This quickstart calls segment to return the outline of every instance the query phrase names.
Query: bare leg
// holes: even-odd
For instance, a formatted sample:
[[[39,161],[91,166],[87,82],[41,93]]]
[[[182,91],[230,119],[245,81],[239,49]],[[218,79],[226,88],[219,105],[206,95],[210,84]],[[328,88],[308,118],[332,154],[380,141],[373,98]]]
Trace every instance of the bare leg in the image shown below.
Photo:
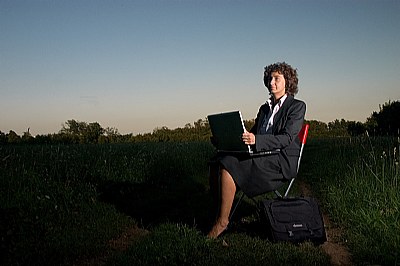
[[[217,219],[213,227],[207,235],[211,238],[216,238],[227,228],[229,221],[229,216],[234,198],[236,190],[236,186],[231,175],[230,175],[228,171],[222,168],[221,170],[220,191],[221,195],[220,202],[220,207]]]

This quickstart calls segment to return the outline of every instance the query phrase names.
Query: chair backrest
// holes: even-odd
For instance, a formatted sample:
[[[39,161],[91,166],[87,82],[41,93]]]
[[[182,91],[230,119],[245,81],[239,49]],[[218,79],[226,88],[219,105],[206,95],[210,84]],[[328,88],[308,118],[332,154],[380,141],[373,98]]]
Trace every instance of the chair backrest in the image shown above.
[[[297,172],[298,172],[302,155],[304,146],[306,142],[308,134],[309,126],[309,124],[303,124],[303,125],[298,135],[299,138],[301,143],[299,158],[298,157]],[[286,198],[292,186],[295,179],[294,177],[293,179],[291,179],[287,189],[284,195]],[[275,192],[278,196],[279,198],[280,196],[280,194],[276,192]]]

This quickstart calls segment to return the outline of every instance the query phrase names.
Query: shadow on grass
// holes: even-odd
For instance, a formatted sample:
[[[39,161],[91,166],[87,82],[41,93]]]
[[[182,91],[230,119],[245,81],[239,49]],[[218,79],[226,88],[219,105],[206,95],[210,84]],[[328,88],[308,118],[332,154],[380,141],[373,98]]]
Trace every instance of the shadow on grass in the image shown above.
[[[160,223],[169,222],[183,223],[197,226],[201,228],[205,226],[208,217],[205,216],[205,211],[212,202],[203,185],[192,182],[164,185],[158,185],[142,183],[138,184],[129,182],[115,182],[111,181],[103,185],[100,190],[101,192],[100,199],[115,206],[120,211],[136,220],[138,224],[145,228],[152,227]]]
[[[195,227],[203,233],[206,234],[211,227],[215,217],[214,201],[208,189],[202,184],[191,181],[180,182],[176,184],[162,185],[158,185],[142,183],[122,182],[116,182],[112,181],[105,184],[100,188],[100,199],[105,202],[114,205],[116,209],[133,218],[142,228],[151,228],[163,223],[177,223]],[[255,206],[247,202],[243,201],[238,208],[230,224],[229,232],[244,232],[250,235],[259,236],[262,229],[258,221],[254,216],[256,212]]]

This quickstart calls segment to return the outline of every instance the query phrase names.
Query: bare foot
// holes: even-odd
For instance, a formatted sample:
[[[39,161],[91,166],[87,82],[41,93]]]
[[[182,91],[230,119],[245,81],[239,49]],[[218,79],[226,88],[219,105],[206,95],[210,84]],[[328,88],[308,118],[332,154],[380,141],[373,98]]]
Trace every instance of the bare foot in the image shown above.
[[[222,223],[217,221],[214,225],[213,227],[210,231],[207,236],[210,238],[215,239],[224,232],[227,228],[228,223]]]

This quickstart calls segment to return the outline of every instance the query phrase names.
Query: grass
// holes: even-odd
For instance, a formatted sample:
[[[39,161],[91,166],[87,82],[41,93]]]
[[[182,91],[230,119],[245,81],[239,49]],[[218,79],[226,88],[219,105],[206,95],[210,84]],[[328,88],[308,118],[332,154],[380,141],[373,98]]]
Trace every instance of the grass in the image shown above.
[[[164,206],[175,206],[174,202],[182,201],[180,207],[191,202],[181,200],[189,193],[204,192],[204,184],[199,183],[199,176],[204,177],[207,172],[207,161],[185,156],[188,152],[203,158],[211,156],[213,150],[208,143],[166,143],[162,144],[152,143],[138,143],[140,144],[90,145],[0,145],[0,264],[36,264],[40,265],[69,264],[82,258],[96,256],[108,248],[107,241],[121,234],[127,227],[143,224],[142,218],[132,219],[129,214],[137,215],[133,210],[138,209],[127,205],[132,195],[141,196],[135,201],[148,213],[155,213],[158,220],[169,218],[161,212]],[[168,215],[177,217],[177,210],[164,209],[169,211]],[[146,226],[158,221],[148,220]],[[139,193],[128,189],[140,189]],[[176,190],[169,190],[172,185]],[[152,211],[152,206],[158,207]]]
[[[245,234],[231,234],[223,239],[230,245],[228,246],[222,245],[221,240],[216,241],[205,239],[203,235],[197,230],[186,225],[166,223],[156,227],[148,237],[139,243],[133,246],[126,252],[115,257],[109,261],[109,265],[235,265],[264,265],[267,263],[269,265],[325,265],[328,261],[326,255],[318,248],[309,243],[306,243],[299,246],[284,244],[273,244],[267,240],[249,236]]]
[[[0,145],[0,264],[11,265],[39,264],[44,265],[69,265],[85,258],[92,258],[108,252],[114,255],[108,260],[108,265],[220,265],[244,262],[248,265],[268,263],[279,265],[329,265],[329,259],[320,247],[306,243],[302,245],[273,244],[260,234],[254,216],[255,209],[251,201],[244,202],[238,210],[233,228],[224,237],[229,246],[223,246],[221,240],[211,241],[204,236],[211,223],[210,207],[213,202],[208,192],[207,163],[214,151],[209,143],[194,142],[190,143],[147,143],[88,145]],[[399,235],[392,232],[400,232],[399,221],[399,160],[397,139],[346,138],[342,139],[310,139],[306,145],[299,176],[312,185],[313,192],[322,202],[323,208],[345,232],[345,237],[357,264],[399,265]],[[136,241],[124,252],[117,252],[108,246],[108,241],[123,233],[127,228],[136,226],[146,228],[150,233]]]
[[[1,154],[0,182],[1,240],[2,263],[9,264],[68,264],[81,257],[95,255],[101,250],[105,249],[107,240],[120,233],[126,227],[135,222],[120,215],[113,206],[99,201],[96,185],[87,180],[87,168],[80,165],[72,158],[74,154],[79,154],[75,149],[71,154],[71,147],[37,146],[5,146],[0,148]]]
[[[318,192],[319,198],[323,201],[324,207],[329,213],[332,220],[344,229],[346,241],[353,255],[355,263],[362,264],[399,265],[400,261],[400,204],[399,141],[395,138],[376,138],[364,137],[360,138],[311,140],[305,153],[304,160],[307,167],[305,178]]]

